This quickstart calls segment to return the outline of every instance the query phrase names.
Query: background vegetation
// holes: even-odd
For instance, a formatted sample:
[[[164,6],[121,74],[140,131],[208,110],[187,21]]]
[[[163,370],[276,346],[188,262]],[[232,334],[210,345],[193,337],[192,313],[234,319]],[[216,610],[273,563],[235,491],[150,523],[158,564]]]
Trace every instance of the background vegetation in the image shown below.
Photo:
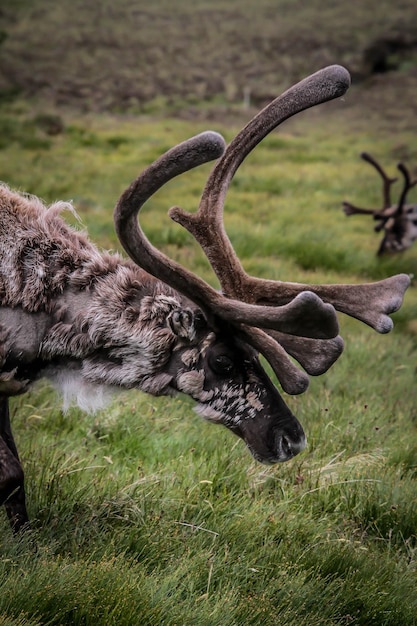
[[[107,410],[89,417],[74,409],[63,416],[55,396],[45,384],[13,402],[13,424],[26,473],[32,532],[21,539],[12,538],[5,516],[0,518],[0,626],[93,625],[239,626],[244,625],[328,626],[333,625],[411,626],[417,622],[417,510],[416,503],[417,427],[416,367],[417,297],[414,280],[390,335],[380,336],[358,322],[340,316],[346,352],[327,374],[313,381],[304,396],[285,398],[304,426],[310,442],[307,451],[286,465],[265,467],[253,462],[242,441],[194,416],[188,399],[157,399],[134,392],[119,395]],[[265,140],[239,169],[227,198],[226,221],[228,232],[247,270],[260,276],[306,282],[355,282],[375,280],[397,272],[417,273],[417,246],[394,258],[376,259],[379,238],[366,218],[346,218],[340,209],[343,198],[369,207],[381,204],[381,186],[375,173],[358,158],[362,150],[370,151],[393,173],[400,158],[417,174],[416,112],[416,11],[414,2],[342,2],[247,0],[120,2],[17,0],[1,4],[0,87],[0,180],[46,199],[72,199],[90,236],[102,247],[117,249],[111,213],[119,194],[140,170],[170,146],[210,126],[230,140],[259,106],[296,80],[328,63],[343,63],[353,72],[353,87],[343,99],[297,116]],[[170,222],[165,213],[172,204],[195,208],[209,169],[207,165],[172,182],[146,205],[144,227],[155,244],[212,282],[207,262],[185,232]]]

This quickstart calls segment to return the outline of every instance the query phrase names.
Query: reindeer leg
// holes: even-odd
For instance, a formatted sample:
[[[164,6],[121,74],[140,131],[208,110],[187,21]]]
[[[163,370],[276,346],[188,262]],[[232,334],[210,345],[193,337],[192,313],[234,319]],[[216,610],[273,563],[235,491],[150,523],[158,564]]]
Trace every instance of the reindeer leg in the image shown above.
[[[20,463],[16,446],[13,437],[11,429],[8,399],[8,396],[0,396],[0,505],[4,504],[13,531],[17,532],[28,525],[28,516],[25,503],[24,478],[24,474]]]

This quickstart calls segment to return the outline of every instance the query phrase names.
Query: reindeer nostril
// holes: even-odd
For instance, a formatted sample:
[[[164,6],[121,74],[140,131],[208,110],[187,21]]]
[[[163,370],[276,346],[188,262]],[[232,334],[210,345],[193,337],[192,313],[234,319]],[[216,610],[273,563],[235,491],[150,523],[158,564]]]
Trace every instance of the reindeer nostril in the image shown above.
[[[283,455],[288,459],[295,455],[294,454],[292,449],[292,445],[289,439],[284,435],[281,438],[281,448]]]
[[[306,446],[306,438],[303,431],[292,436],[281,433],[277,438],[277,450],[280,461],[286,461],[291,459],[300,453]]]

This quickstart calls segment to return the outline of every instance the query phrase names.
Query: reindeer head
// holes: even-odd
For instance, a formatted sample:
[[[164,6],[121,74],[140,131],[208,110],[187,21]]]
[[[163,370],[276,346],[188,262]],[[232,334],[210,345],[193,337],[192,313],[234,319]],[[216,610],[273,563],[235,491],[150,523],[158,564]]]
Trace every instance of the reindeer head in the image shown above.
[[[381,209],[376,210],[360,208],[348,202],[343,202],[343,209],[346,215],[363,214],[372,215],[376,223],[374,228],[375,232],[383,231],[384,235],[377,253],[378,256],[387,253],[401,252],[409,248],[417,238],[417,205],[406,204],[406,198],[409,190],[417,184],[417,179],[411,180],[410,174],[406,166],[402,163],[397,164],[397,168],[404,178],[403,187],[397,204],[391,204],[391,189],[397,178],[390,178],[378,162],[367,152],[361,154],[362,159],[372,165],[382,178],[383,186],[383,204]]]
[[[302,427],[286,405],[259,362],[259,352],[267,359],[286,393],[300,394],[308,387],[308,374],[318,375],[326,371],[342,352],[343,342],[338,333],[337,309],[364,321],[380,332],[388,332],[392,326],[389,314],[398,309],[410,280],[405,274],[370,285],[306,285],[259,279],[246,274],[237,257],[224,229],[222,215],[227,190],[238,167],[253,148],[279,124],[296,113],[344,94],[350,83],[349,73],[341,66],[331,66],[312,75],[288,90],[255,116],[226,148],[223,137],[211,131],[200,134],[174,147],[149,166],[121,196],[115,210],[115,224],[120,241],[131,258],[149,273],[178,291],[199,309],[174,313],[168,322],[180,338],[165,369],[172,374],[171,386],[197,400],[197,411],[205,418],[223,424],[242,437],[255,457],[264,462],[285,461],[301,451],[306,443]],[[154,247],[146,238],[137,220],[139,209],[159,188],[174,177],[210,160],[219,158],[208,179],[196,214],[190,214],[175,206],[169,211],[171,218],[187,229],[201,245],[221,285],[221,293]],[[306,371],[301,371],[287,355],[294,357]]]
[[[212,422],[222,424],[244,439],[255,458],[261,462],[272,463],[288,460],[299,452],[304,449],[306,441],[302,427],[283,400],[260,364],[257,353],[239,334],[229,323],[223,324],[218,318],[214,329],[198,311],[193,314],[193,326],[192,337],[188,340],[182,335],[172,354],[172,358],[168,361],[166,370],[171,376],[170,387],[191,397],[197,402],[196,411],[200,416]],[[186,314],[188,324],[191,320],[187,311],[175,314],[175,324]],[[186,326],[181,319],[182,330]]]

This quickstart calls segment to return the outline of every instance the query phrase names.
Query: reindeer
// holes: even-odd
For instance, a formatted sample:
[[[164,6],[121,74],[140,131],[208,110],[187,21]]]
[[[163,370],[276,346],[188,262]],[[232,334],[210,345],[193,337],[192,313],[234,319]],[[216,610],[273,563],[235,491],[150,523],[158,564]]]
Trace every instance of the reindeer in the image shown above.
[[[249,276],[242,267],[223,226],[222,215],[227,190],[239,165],[256,145],[281,122],[299,112],[342,95],[349,88],[350,76],[341,66],[330,66],[304,79],[275,100],[252,119],[227,147],[221,135],[209,130],[176,145],[145,169],[120,197],[114,212],[116,233],[130,260],[98,250],[83,233],[69,227],[59,215],[68,205],[59,202],[47,208],[35,197],[25,197],[4,186],[0,188],[0,500],[4,505],[14,532],[28,526],[23,473],[10,426],[9,397],[24,393],[33,382],[45,376],[63,393],[65,405],[75,399],[82,408],[92,409],[108,389],[138,389],[154,395],[188,394],[197,402],[196,411],[207,420],[224,425],[243,439],[255,459],[266,464],[287,461],[305,449],[306,437],[302,427],[259,362],[259,353],[267,359],[286,394],[298,394],[306,391],[309,375],[322,375],[344,350],[335,309],[357,318],[383,334],[392,329],[390,314],[398,309],[410,281],[408,275],[399,275],[374,283],[359,285],[313,285],[267,280]],[[221,293],[154,247],[145,237],[137,218],[142,205],[167,182],[201,164],[218,159],[209,176],[196,215],[174,206],[168,214],[195,237],[209,260],[221,286]]]
[[[343,202],[343,210],[347,216],[358,214],[372,215],[377,223],[374,228],[375,232],[384,231],[384,235],[377,252],[378,256],[388,253],[397,253],[408,249],[417,238],[417,204],[406,204],[406,198],[409,190],[417,184],[417,179],[411,180],[410,174],[407,168],[402,162],[396,166],[404,179],[403,187],[398,204],[392,204],[390,193],[392,185],[396,182],[397,178],[390,178],[378,162],[368,153],[361,153],[361,158],[372,165],[381,176],[383,183],[383,205],[381,209],[372,210],[360,208],[346,201]]]

